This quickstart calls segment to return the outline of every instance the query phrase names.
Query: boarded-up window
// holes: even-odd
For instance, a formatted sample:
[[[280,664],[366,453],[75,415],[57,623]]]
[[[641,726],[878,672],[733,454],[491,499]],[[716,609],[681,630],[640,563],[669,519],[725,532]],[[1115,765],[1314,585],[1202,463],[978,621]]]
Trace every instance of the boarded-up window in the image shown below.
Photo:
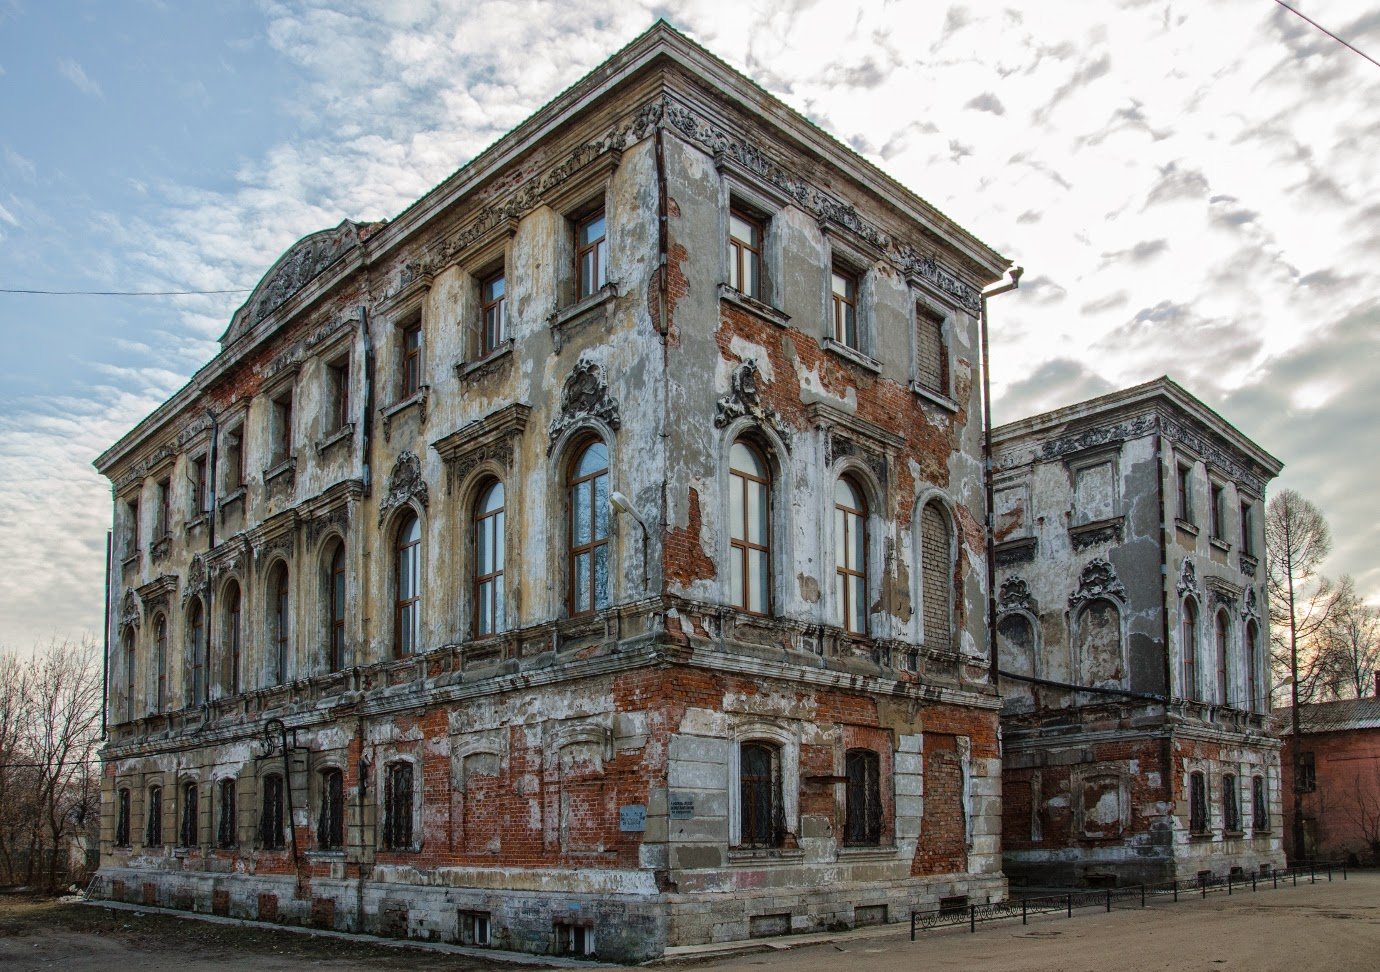
[[[1123,679],[1120,614],[1116,605],[1107,600],[1098,598],[1088,603],[1078,613],[1076,624],[1078,655],[1086,683],[1100,687],[1118,687]]]
[[[496,853],[500,847],[500,837],[505,824],[500,808],[504,795],[499,784],[500,767],[498,754],[490,752],[477,752],[465,755],[461,763],[463,786],[463,804],[462,821],[464,850],[473,853]]]
[[[1074,523],[1086,523],[1109,518],[1115,515],[1116,496],[1113,463],[1108,461],[1079,468],[1075,471]]]
[[[948,364],[943,335],[943,317],[924,305],[918,305],[916,312],[917,334],[917,382],[921,387],[939,394],[948,395]]]
[[[937,502],[929,502],[923,508],[921,516],[921,570],[924,641],[927,648],[945,650],[952,648],[952,623],[951,594],[953,583],[953,572],[949,524],[947,517]]]
[[[1035,676],[1035,642],[1033,628],[1029,619],[1023,614],[1008,614],[999,620],[997,627],[999,662],[1002,671],[1016,675]]]
[[[854,749],[846,753],[846,818],[845,837],[846,843],[856,845],[875,845],[880,843],[882,820],[879,755],[872,750]]]
[[[572,743],[562,748],[560,754],[560,833],[562,850],[568,853],[597,853],[604,850],[604,834],[609,822],[609,816],[605,809],[605,792],[601,744],[594,741]]]

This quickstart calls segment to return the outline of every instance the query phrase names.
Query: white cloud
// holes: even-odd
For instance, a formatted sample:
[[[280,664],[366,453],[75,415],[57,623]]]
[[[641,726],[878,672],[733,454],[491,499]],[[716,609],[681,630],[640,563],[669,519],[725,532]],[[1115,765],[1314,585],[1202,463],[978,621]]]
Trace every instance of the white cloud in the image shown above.
[[[0,222],[8,223],[10,225],[16,227],[20,226],[19,220],[2,204],[0,204]]]
[[[84,94],[98,98],[103,99],[104,95],[101,86],[87,75],[83,67],[72,58],[60,58],[57,62],[58,72]]]

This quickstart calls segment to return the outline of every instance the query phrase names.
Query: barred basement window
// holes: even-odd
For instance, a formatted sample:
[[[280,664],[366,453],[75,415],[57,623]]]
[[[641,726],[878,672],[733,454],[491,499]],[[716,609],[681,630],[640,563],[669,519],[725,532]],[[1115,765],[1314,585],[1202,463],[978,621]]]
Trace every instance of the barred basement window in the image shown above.
[[[489,912],[471,911],[460,911],[458,915],[459,937],[460,944],[472,946],[486,947],[492,945],[491,930],[491,917]]]
[[[336,768],[329,768],[320,772],[320,796],[321,802],[317,830],[318,847],[323,850],[340,849],[344,844],[344,801],[343,774],[341,770]]]
[[[1270,830],[1266,799],[1265,780],[1260,775],[1252,778],[1252,829],[1258,833]]]
[[[1237,779],[1235,775],[1228,774],[1223,777],[1223,803],[1224,831],[1231,833],[1237,833],[1242,830]]]
[[[784,812],[780,779],[779,748],[759,741],[741,744],[739,770],[741,829],[741,844],[746,847],[780,847],[784,832]]]
[[[1205,834],[1208,830],[1208,820],[1207,791],[1205,778],[1203,772],[1194,772],[1190,774],[1189,785],[1190,817],[1190,832],[1194,834]]]
[[[237,813],[237,787],[235,779],[222,779],[219,785],[219,809],[217,828],[217,846],[223,849],[233,848],[237,843],[238,832]]]
[[[262,782],[261,805],[259,833],[261,845],[266,849],[281,849],[285,846],[284,823],[284,789],[283,778],[278,775],[270,775],[263,778]]]
[[[595,950],[595,936],[593,927],[564,922],[555,922],[556,951],[559,955],[592,956]]]
[[[163,842],[162,801],[162,786],[155,785],[150,787],[147,793],[145,845],[151,847],[161,846]]]
[[[413,766],[406,762],[396,762],[385,766],[383,841],[385,848],[396,850],[410,849],[413,845]]]
[[[179,844],[184,847],[195,847],[199,842],[199,791],[196,782],[187,782],[182,785],[182,811]]]
[[[114,836],[114,846],[119,847],[128,847],[130,843],[130,819],[131,801],[130,790],[126,788],[120,788],[117,793],[117,803],[116,822]]]
[[[846,810],[845,843],[852,845],[878,845],[881,839],[882,815],[880,777],[880,758],[876,752],[864,749],[852,749],[846,753]]]

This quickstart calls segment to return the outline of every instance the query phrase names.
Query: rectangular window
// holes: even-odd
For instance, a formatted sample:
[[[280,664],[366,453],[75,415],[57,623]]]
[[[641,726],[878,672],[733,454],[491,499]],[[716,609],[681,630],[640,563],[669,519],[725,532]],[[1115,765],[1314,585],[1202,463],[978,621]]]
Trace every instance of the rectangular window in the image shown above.
[[[1240,552],[1247,556],[1254,556],[1254,548],[1252,539],[1253,531],[1253,509],[1250,503],[1242,502],[1240,506]]]
[[[1297,792],[1312,792],[1316,790],[1316,771],[1315,754],[1311,752],[1300,752],[1297,757],[1297,762],[1295,788]]]
[[[262,802],[260,820],[260,839],[264,849],[281,849],[285,846],[284,827],[284,801],[283,778],[277,775],[269,775],[262,780]]]
[[[1177,516],[1180,520],[1190,523],[1194,523],[1192,505],[1191,480],[1191,466],[1181,463],[1176,466]]]
[[[127,557],[135,555],[140,550],[140,508],[139,495],[135,494],[126,504],[126,543],[125,552]]]
[[[1208,824],[1207,795],[1205,778],[1202,772],[1195,772],[1190,775],[1189,785],[1190,811],[1190,831],[1194,834],[1202,834],[1207,832]]]
[[[594,954],[595,946],[595,938],[593,928],[587,926],[564,922],[555,922],[555,929],[557,952],[564,955],[589,956]]]
[[[852,845],[878,845],[881,839],[882,817],[879,755],[872,750],[853,749],[846,753],[846,813],[845,842]]]
[[[1253,830],[1257,832],[1265,832],[1270,829],[1266,799],[1265,780],[1260,776],[1255,776],[1252,781],[1252,820]]]
[[[328,383],[328,409],[325,426],[326,433],[336,432],[350,424],[350,379],[348,358],[342,358],[335,363],[328,365],[327,373]]]
[[[157,486],[157,517],[156,532],[159,537],[166,537],[171,531],[171,485],[170,480],[165,478],[158,481]]]
[[[758,741],[741,744],[739,766],[741,842],[746,847],[780,847],[784,826],[778,748]]]
[[[145,846],[156,847],[163,845],[162,798],[161,786],[153,786],[148,790],[147,797]]]
[[[1224,540],[1226,535],[1225,524],[1225,492],[1224,487],[1216,483],[1212,483],[1210,487],[1211,518],[1210,531],[1210,537],[1220,540]]]
[[[413,806],[413,769],[411,763],[390,763],[385,769],[383,841],[385,848],[396,850],[411,849],[413,842],[412,814]]]
[[[225,849],[233,848],[237,842],[237,791],[235,779],[222,779],[219,785],[219,810],[217,828],[217,843],[220,848]]]
[[[506,279],[504,271],[501,270],[485,278],[480,284],[481,308],[481,322],[479,356],[484,357],[498,349],[508,338],[506,322]]]
[[[608,243],[605,211],[601,208],[577,221],[575,229],[576,259],[577,299],[587,297],[599,291],[607,282]]]
[[[272,404],[272,420],[271,439],[272,445],[270,463],[270,468],[275,467],[291,458],[293,447],[293,393],[288,391],[274,400]]]
[[[491,932],[491,920],[489,912],[469,911],[459,911],[458,916],[459,936],[460,944],[469,946],[486,947],[492,945]]]
[[[399,400],[407,399],[420,391],[422,360],[422,331],[420,319],[401,329],[400,338],[400,361]]]
[[[193,518],[201,516],[209,510],[209,482],[207,476],[208,461],[207,456],[203,455],[192,460],[190,471],[191,487],[191,514]]]
[[[743,294],[758,299],[762,299],[762,273],[763,221],[737,208],[730,210],[729,229],[729,286]]]
[[[183,784],[182,793],[182,817],[180,831],[180,845],[184,847],[195,847],[199,842],[199,791],[197,786],[193,781]]]
[[[117,794],[117,813],[114,837],[114,845],[118,847],[128,847],[130,843],[130,790],[122,787]]]
[[[834,340],[840,344],[855,349],[860,349],[857,322],[857,298],[858,280],[857,275],[835,264],[832,269],[831,278],[831,300]]]
[[[948,395],[948,358],[943,335],[944,318],[923,304],[919,304],[916,309],[917,373],[917,383],[920,387],[939,394]]]
[[[344,847],[344,801],[343,772],[335,768],[322,770],[320,775],[321,795],[320,810],[317,829],[318,847],[323,850],[331,850]]]
[[[1237,833],[1242,830],[1237,779],[1234,775],[1227,774],[1223,778],[1223,818],[1224,831],[1228,833]]]
[[[233,491],[244,485],[245,479],[245,459],[243,435],[244,431],[243,426],[238,426],[225,434],[225,487],[227,492]]]

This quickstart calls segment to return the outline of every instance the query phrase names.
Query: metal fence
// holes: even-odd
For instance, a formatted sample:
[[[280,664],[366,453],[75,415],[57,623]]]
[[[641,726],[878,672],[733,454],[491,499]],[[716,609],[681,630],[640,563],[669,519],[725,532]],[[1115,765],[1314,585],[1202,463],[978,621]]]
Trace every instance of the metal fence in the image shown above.
[[[979,924],[1018,918],[1025,925],[1032,916],[1061,914],[1071,919],[1076,911],[1095,908],[1110,912],[1115,908],[1143,908],[1158,902],[1205,898],[1210,894],[1236,894],[1316,883],[1324,879],[1330,883],[1337,873],[1342,881],[1347,879],[1346,865],[1336,862],[1305,862],[1288,868],[1273,869],[1268,873],[1239,874],[1222,877],[1203,875],[1196,879],[1093,890],[1085,889],[1027,896],[1014,900],[985,904],[950,903],[938,909],[911,912],[910,937],[915,942],[919,930],[968,924],[970,931],[975,933]]]

